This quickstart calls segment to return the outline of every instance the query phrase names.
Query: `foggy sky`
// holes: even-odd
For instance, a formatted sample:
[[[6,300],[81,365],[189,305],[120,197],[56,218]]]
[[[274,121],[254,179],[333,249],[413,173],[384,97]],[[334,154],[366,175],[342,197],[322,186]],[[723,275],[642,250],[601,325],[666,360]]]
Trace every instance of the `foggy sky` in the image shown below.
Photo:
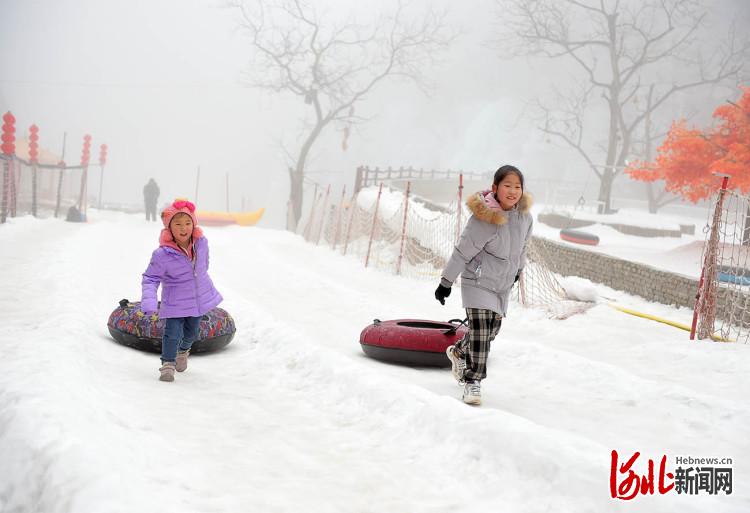
[[[12,110],[21,136],[33,122],[40,127],[40,145],[59,154],[64,131],[67,135],[66,162],[78,163],[84,133],[93,135],[93,161],[102,142],[110,146],[104,189],[104,201],[141,203],[141,189],[149,177],[154,177],[163,189],[160,201],[194,194],[196,167],[201,166],[200,209],[224,210],[225,177],[228,172],[231,189],[230,208],[237,211],[244,196],[246,210],[267,206],[266,226],[283,227],[288,190],[287,165],[281,142],[294,152],[306,106],[295,96],[270,94],[244,86],[241,79],[253,52],[245,36],[238,30],[237,15],[214,0],[0,0],[0,111]],[[533,59],[501,60],[489,42],[497,26],[495,1],[485,0],[462,2],[420,0],[411,7],[431,5],[449,10],[447,21],[461,34],[441,64],[428,72],[434,86],[429,97],[410,84],[388,82],[369,96],[358,112],[375,118],[351,135],[347,152],[341,150],[341,134],[333,127],[317,142],[308,166],[309,176],[323,184],[351,186],[357,165],[414,167],[484,171],[512,161],[537,180],[546,173],[580,179],[586,172],[583,162],[562,145],[547,143],[525,114],[525,104],[532,98],[548,94],[550,84],[568,81],[574,73],[562,63]],[[711,24],[721,30],[732,15],[748,21],[748,1],[716,1]],[[705,117],[725,92],[712,90],[689,96],[688,106]],[[325,2],[342,12],[357,7],[355,2],[343,0]],[[684,100],[673,109],[686,110]]]

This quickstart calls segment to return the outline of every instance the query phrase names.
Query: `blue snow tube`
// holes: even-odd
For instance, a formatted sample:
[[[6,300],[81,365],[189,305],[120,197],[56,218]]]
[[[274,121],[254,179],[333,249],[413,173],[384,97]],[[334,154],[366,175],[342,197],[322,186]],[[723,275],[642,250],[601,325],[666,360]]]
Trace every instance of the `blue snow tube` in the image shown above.
[[[745,286],[750,285],[750,277],[744,276],[740,276],[733,274],[721,271],[717,272],[718,281],[722,282],[742,285]]]

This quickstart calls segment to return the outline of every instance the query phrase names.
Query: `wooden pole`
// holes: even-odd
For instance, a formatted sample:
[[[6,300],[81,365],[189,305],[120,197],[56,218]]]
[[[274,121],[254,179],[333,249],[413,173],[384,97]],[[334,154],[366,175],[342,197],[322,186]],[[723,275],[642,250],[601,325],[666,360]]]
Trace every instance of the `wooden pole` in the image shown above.
[[[0,223],[5,223],[7,218],[8,210],[9,181],[10,174],[9,165],[9,161],[6,157],[2,159],[3,165],[3,183],[2,196],[0,206]]]
[[[14,215],[17,215],[18,201],[19,192],[21,191],[21,184],[23,176],[23,165],[22,161],[14,158],[14,170],[16,181],[14,187]]]
[[[351,234],[352,226],[355,213],[356,205],[356,201],[358,194],[358,190],[352,197],[350,208],[351,209],[349,223],[347,227],[347,231],[346,235],[344,248],[343,255],[346,255]]]
[[[37,218],[38,206],[38,170],[36,162],[32,162],[32,215]]]
[[[9,191],[10,207],[10,217],[16,217],[17,213],[17,184],[15,174],[15,160],[12,156],[9,163],[10,175],[10,187]]]
[[[100,165],[100,183],[98,199],[98,207],[101,211],[102,205],[102,195],[103,181],[103,177],[104,165]]]
[[[325,197],[321,214],[321,220],[316,239],[316,245],[319,245],[324,223],[325,223],[326,209],[328,205],[328,201],[330,192],[330,183],[327,187]]]
[[[721,218],[721,211],[723,207],[728,185],[729,181],[729,175],[721,174],[716,175],[723,177],[721,181],[721,187],[714,211],[713,221],[705,257],[704,257],[700,280],[698,283],[698,291],[695,295],[695,305],[693,308],[693,322],[690,327],[690,340],[695,340],[695,330],[698,323],[698,314],[704,301],[710,298],[703,297],[711,294],[712,283],[717,277],[710,275],[716,272],[715,263],[711,261],[716,259],[716,249],[719,243],[718,225],[716,226]],[[709,337],[713,334],[709,332]],[[708,281],[707,285],[704,283]]]
[[[58,163],[60,167],[60,172],[59,176],[55,210],[54,217],[57,218],[59,214],[59,209],[60,209],[63,180],[65,168],[64,157],[65,159],[66,139],[67,134],[65,131],[63,138],[61,161]]]
[[[365,264],[365,268],[368,267],[371,250],[372,243],[376,226],[380,199],[382,192],[383,184],[381,181],[379,188],[378,196],[377,197],[371,230],[366,257]]]
[[[344,185],[342,189],[342,193],[340,202],[338,207],[337,214],[336,226],[333,240],[332,241],[332,249],[335,250],[338,240],[339,230],[340,232],[341,217],[346,190],[346,185]]]
[[[84,197],[86,188],[87,176],[87,171],[88,167],[87,165],[83,167],[81,179],[80,191],[78,204],[79,210],[83,215],[84,212]]]
[[[406,191],[404,207],[404,214],[402,228],[402,233],[401,240],[400,251],[397,264],[396,274],[399,275],[401,274],[401,265],[403,257],[405,243],[406,237],[406,231],[408,216],[409,199],[410,191],[411,181],[408,181]]]
[[[318,186],[316,182],[310,214],[306,225],[303,231],[303,237],[306,241],[310,241],[310,232],[312,228],[312,223],[314,218],[315,208],[318,200],[318,196],[317,192]]]

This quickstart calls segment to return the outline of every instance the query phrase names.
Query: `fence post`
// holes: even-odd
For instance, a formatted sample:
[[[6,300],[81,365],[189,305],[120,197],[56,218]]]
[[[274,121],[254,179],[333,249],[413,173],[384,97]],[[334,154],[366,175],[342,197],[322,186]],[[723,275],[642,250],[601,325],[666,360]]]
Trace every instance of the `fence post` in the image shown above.
[[[38,128],[34,123],[29,127],[28,146],[28,150],[29,162],[31,166],[32,180],[32,215],[37,218],[38,208],[38,193],[37,189],[38,185],[38,134]]]
[[[100,169],[100,179],[98,201],[98,207],[101,211],[102,207],[102,198],[103,184],[104,170],[106,162],[107,156],[108,146],[105,144],[101,144],[100,147],[99,161]]]
[[[7,218],[8,210],[9,177],[9,162],[7,158],[2,158],[3,166],[3,179],[2,196],[0,204],[0,223],[5,223]]]
[[[32,166],[32,215],[37,218],[38,204],[38,171],[36,162],[34,162]]]
[[[311,225],[313,221],[315,209],[318,199],[317,191],[318,187],[317,183],[316,183],[309,217],[305,228],[303,231],[303,238],[309,242],[310,238]]]
[[[713,281],[716,279],[715,274],[716,253],[718,244],[718,225],[720,221],[724,198],[727,190],[729,175],[720,174],[723,178],[715,208],[708,244],[704,260],[695,303],[690,335],[690,340],[694,340],[696,332],[699,311],[704,301],[709,299],[711,292],[715,293],[715,289],[711,286]],[[704,292],[704,282],[707,282],[706,289]]]
[[[318,230],[316,241],[316,245],[319,245],[321,234],[323,230],[323,226],[325,222],[326,208],[328,204],[328,200],[330,191],[330,183],[327,187],[324,201],[323,206],[321,213],[321,217],[320,226]]]
[[[378,196],[377,197],[371,230],[366,257],[365,264],[365,268],[368,267],[371,250],[372,243],[375,229],[376,225],[380,199],[382,192],[383,184],[381,181],[379,188]]]
[[[457,213],[456,239],[456,244],[460,236],[461,231],[462,203],[463,178],[463,174],[459,174],[459,179],[458,196]]]
[[[344,248],[343,255],[346,255],[348,247],[348,243],[350,239],[352,226],[355,213],[356,206],[356,202],[358,195],[358,190],[352,197],[350,209],[351,209],[349,223],[347,227],[347,231],[346,235]]]
[[[363,172],[363,168],[362,166],[358,166],[356,170],[354,189],[355,193],[361,189],[362,185]]]
[[[85,197],[87,193],[87,185],[88,177],[87,175],[88,167],[89,166],[85,165],[82,170],[80,190],[79,201],[79,210],[83,215],[85,212]]]
[[[101,210],[102,208],[102,196],[103,184],[104,168],[104,164],[100,165],[100,179],[98,199],[98,209]]]
[[[79,211],[85,215],[87,206],[86,201],[88,181],[88,169],[90,157],[91,136],[87,133],[83,138],[83,144],[81,158],[82,173],[81,180],[79,202]]]
[[[401,266],[405,244],[409,202],[411,180],[407,184],[406,192],[405,196],[404,213],[402,228],[402,233],[401,240],[400,251],[397,264],[396,274],[399,275],[401,274]]]
[[[338,241],[338,237],[340,229],[341,220],[341,216],[346,190],[346,185],[344,185],[342,189],[342,194],[340,202],[338,207],[337,214],[336,224],[334,236],[332,243],[332,249],[335,250]]]
[[[15,218],[17,214],[17,186],[15,168],[15,161],[12,157],[9,164],[10,172],[10,187],[9,191],[10,207],[10,216]]]

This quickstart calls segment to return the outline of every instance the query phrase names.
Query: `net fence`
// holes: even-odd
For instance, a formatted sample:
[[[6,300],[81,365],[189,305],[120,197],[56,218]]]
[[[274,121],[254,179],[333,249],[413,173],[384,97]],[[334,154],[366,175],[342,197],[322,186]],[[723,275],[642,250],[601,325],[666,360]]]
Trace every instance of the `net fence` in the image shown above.
[[[460,189],[448,204],[436,204],[410,194],[407,184],[407,191],[380,187],[366,187],[349,199],[343,192],[339,198],[333,198],[329,188],[316,194],[306,222],[301,223],[303,236],[308,242],[327,246],[343,255],[356,255],[365,265],[387,270],[399,275],[420,279],[438,281],[462,230],[471,215],[464,202]],[[525,306],[545,309],[549,317],[563,319],[591,308],[592,303],[568,299],[550,264],[550,253],[542,241],[534,239],[527,250],[528,261],[518,286],[514,288],[515,299]]]
[[[3,218],[20,216],[29,214],[45,217],[54,216],[56,211],[58,216],[65,217],[68,208],[79,203],[83,186],[85,196],[86,192],[83,182],[84,171],[80,168],[69,169],[44,166],[31,166],[18,159],[2,156],[0,160],[0,172],[3,176],[0,180],[0,214]]]
[[[698,339],[712,339],[748,343],[750,334],[750,197],[723,188],[717,195],[706,225],[706,237],[702,257],[704,263],[703,272],[696,304],[697,323],[696,334]]]

